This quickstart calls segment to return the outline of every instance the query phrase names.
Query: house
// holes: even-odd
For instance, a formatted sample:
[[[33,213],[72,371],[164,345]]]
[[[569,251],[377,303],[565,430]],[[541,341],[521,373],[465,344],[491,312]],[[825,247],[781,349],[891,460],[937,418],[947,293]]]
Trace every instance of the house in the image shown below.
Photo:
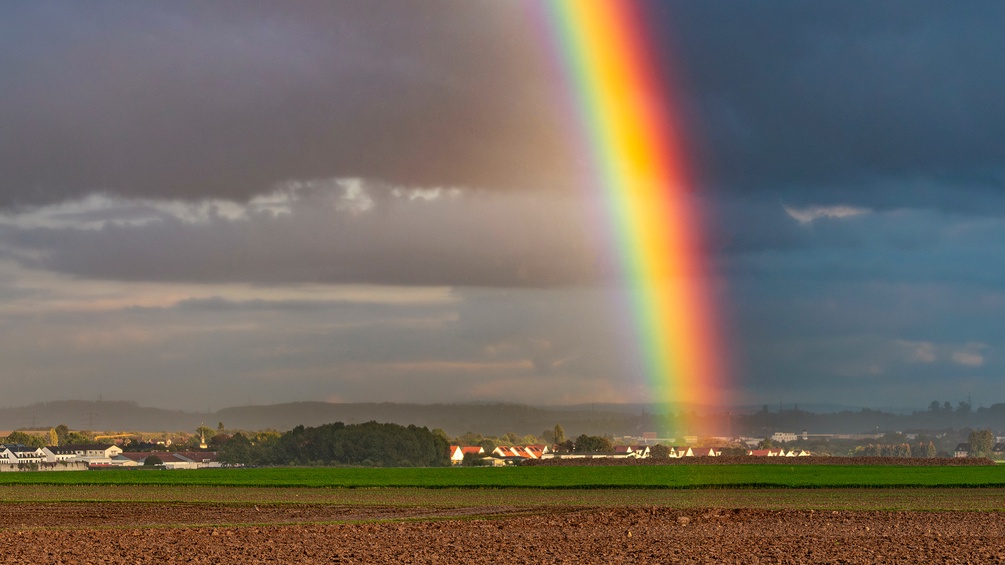
[[[176,457],[196,464],[196,468],[209,468],[220,467],[223,465],[219,462],[217,452],[205,451],[181,451],[173,453]]]
[[[635,453],[631,453],[612,451],[614,452],[582,452],[564,453],[557,456],[557,458],[564,459],[633,459],[638,457]]]
[[[485,454],[484,448],[477,446],[464,446],[450,445],[449,456],[452,464],[457,465],[463,463],[464,455],[469,454],[480,455]]]
[[[543,458],[544,456],[553,453],[550,447],[546,445],[540,444],[536,444],[532,445],[525,446],[525,449],[530,453],[537,459]]]
[[[629,458],[645,458],[649,457],[650,451],[648,446],[641,446],[622,445],[614,447],[614,453],[622,456],[626,456]]]
[[[76,451],[65,447],[55,446],[47,446],[42,448],[45,457],[45,461],[51,463],[74,460],[77,456]]]
[[[123,452],[112,459],[110,465],[112,466],[133,467],[145,465],[147,458],[152,457],[159,458],[164,469],[196,469],[210,467],[220,467],[216,452]]]
[[[33,463],[37,464],[45,461],[45,455],[42,449],[26,446],[22,444],[2,444],[0,447],[0,463],[4,463],[12,465]]]
[[[631,446],[632,450],[637,454],[638,458],[648,458],[650,455],[650,447],[647,445],[637,445],[635,446]]]
[[[992,455],[998,457],[1005,455],[1005,443],[1001,442],[997,442],[992,449]]]
[[[116,445],[94,444],[70,444],[59,447],[46,447],[50,451],[45,454],[47,461],[67,460],[72,461],[82,461],[86,462],[90,465],[106,465],[110,464],[113,458],[122,453],[122,449]],[[71,452],[74,456],[67,459],[64,457]],[[57,451],[61,452],[60,456],[55,455]]]
[[[689,457],[693,457],[694,453],[691,447],[683,446],[675,446],[670,448],[669,457],[674,458]]]
[[[969,443],[959,443],[956,447],[954,451],[954,458],[965,458],[969,456],[970,448]]]
[[[714,457],[720,455],[720,451],[718,453],[714,447],[697,447],[693,449],[693,456],[698,457]]]
[[[489,466],[498,467],[504,466],[512,462],[496,457],[488,456],[483,459],[483,463]]]
[[[492,450],[492,455],[505,458],[512,457],[518,457],[524,459],[540,459],[542,455],[546,452],[547,447],[543,445],[529,445],[525,446],[517,445],[500,445]]]
[[[782,450],[772,449],[761,449],[757,450],[748,450],[748,456],[763,457],[772,457],[781,455]]]
[[[770,439],[774,442],[791,442],[797,440],[797,434],[790,432],[775,432]]]

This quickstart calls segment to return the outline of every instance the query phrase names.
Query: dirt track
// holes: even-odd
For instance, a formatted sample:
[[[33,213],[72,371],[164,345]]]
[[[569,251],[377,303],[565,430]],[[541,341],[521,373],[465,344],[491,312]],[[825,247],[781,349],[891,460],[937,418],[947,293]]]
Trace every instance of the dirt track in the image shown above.
[[[457,509],[299,505],[141,504],[135,503],[57,504],[9,503],[0,506],[1,563],[630,563],[1005,563],[1005,516],[995,512],[914,512],[724,509],[680,510],[665,508],[570,508],[484,507]]]

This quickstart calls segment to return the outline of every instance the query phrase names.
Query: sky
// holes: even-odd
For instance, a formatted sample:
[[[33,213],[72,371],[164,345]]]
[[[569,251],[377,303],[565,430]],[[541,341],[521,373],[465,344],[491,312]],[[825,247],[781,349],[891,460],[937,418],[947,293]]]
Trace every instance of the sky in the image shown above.
[[[5,406],[66,399],[134,400],[144,405],[203,411],[238,405],[314,400],[341,402],[506,402],[559,404],[653,400],[626,336],[616,264],[597,218],[599,197],[581,184],[585,157],[555,45],[531,0],[124,2],[4,2],[0,7],[0,383]],[[688,164],[688,194],[700,211],[722,349],[729,371],[723,395],[740,404],[836,403],[872,407],[927,406],[931,400],[1005,402],[1005,33],[1005,5],[998,2],[652,2],[644,3],[653,59],[661,65]]]

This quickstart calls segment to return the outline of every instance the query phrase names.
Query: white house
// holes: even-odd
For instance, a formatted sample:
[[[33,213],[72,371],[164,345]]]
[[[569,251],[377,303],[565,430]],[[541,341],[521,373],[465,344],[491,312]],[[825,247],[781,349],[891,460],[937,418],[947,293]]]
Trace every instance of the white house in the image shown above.
[[[473,454],[478,455],[485,454],[484,448],[479,446],[466,446],[450,445],[449,457],[452,464],[457,465],[461,464],[463,461],[464,455],[469,454]]]
[[[18,464],[39,463],[45,461],[45,455],[42,449],[38,448],[30,447],[20,444],[2,444],[0,447],[0,463],[4,463],[14,465]]]
[[[221,466],[217,458],[217,452],[124,452],[117,455],[110,461],[110,465],[127,467],[140,466],[144,465],[148,457],[155,456],[159,459],[165,469],[195,469]]]
[[[46,454],[47,460],[52,461],[62,460],[73,461],[82,461],[88,463],[88,465],[109,465],[114,457],[122,453],[122,449],[116,445],[94,444],[73,444],[52,448],[47,448],[54,459],[49,459],[50,455]],[[65,458],[69,454],[74,455],[69,458]]]
[[[77,456],[76,451],[58,446],[47,446],[42,448],[45,457],[45,461],[50,463],[74,460]]]

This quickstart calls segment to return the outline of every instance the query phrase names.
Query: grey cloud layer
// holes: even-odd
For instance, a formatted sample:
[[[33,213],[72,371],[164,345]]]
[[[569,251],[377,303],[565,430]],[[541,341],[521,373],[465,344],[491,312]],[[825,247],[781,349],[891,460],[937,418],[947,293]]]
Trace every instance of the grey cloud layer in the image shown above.
[[[0,317],[0,350],[5,360],[5,394],[9,402],[26,402],[35,399],[90,398],[103,393],[105,397],[136,399],[162,407],[179,403],[202,409],[246,403],[268,403],[312,399],[320,400],[442,402],[500,400],[535,403],[543,394],[555,402],[610,398],[639,399],[637,376],[621,372],[616,352],[620,338],[616,329],[604,323],[609,296],[594,290],[523,290],[516,292],[486,289],[456,292],[450,301],[432,304],[378,305],[336,301],[314,301],[307,312],[302,301],[265,300],[237,301],[222,299],[185,300],[167,308],[128,308],[83,312],[36,311]],[[195,392],[203,405],[193,406]]]
[[[99,199],[40,209],[0,219],[0,248],[27,266],[92,278],[139,281],[289,283],[359,283],[401,285],[505,286],[542,286],[592,284],[610,279],[611,272],[596,250],[584,203],[568,196],[437,191],[398,191],[392,188],[328,180],[315,187],[279,192],[275,201],[253,200],[247,205],[225,202],[197,207],[174,206],[168,202],[139,202]]]

